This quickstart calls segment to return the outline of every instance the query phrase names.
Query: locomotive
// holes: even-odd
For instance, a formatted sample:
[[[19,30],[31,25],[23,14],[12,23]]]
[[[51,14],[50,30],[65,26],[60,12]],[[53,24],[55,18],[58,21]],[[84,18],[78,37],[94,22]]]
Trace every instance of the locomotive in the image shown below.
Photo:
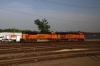
[[[85,41],[84,34],[81,32],[80,32],[72,33],[74,32],[70,33],[58,33],[53,32],[49,33],[22,33],[22,37],[20,41],[21,43],[25,42],[23,43],[30,42],[28,43],[37,42],[63,42],[76,41]]]

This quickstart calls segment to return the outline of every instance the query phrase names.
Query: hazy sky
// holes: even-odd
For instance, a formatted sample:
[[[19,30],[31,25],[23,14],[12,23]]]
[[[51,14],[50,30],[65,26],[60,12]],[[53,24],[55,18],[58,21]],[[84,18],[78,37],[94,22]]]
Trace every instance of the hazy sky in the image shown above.
[[[14,28],[20,29],[37,30],[38,30],[37,26],[34,24],[34,20],[39,19],[40,19],[40,20],[45,18],[49,22],[49,26],[50,25],[52,30],[57,31],[79,31],[96,32],[100,32],[100,0],[0,0],[0,29],[11,28],[16,27]]]

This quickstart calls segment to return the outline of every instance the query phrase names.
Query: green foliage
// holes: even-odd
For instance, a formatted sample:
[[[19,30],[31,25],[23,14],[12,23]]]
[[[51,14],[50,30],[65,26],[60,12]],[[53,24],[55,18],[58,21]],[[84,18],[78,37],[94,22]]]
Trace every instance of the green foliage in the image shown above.
[[[4,30],[0,29],[0,33],[1,32]]]
[[[0,29],[0,32],[21,32],[21,30],[13,28],[8,28],[10,29]]]
[[[49,24],[48,26],[48,23],[46,19],[44,17],[44,20],[43,18],[41,22],[39,19],[38,19],[34,21],[34,25],[35,23],[38,27],[38,29],[42,32],[40,33],[44,33],[49,32],[50,26]]]
[[[39,31],[37,31],[25,30],[21,30],[13,28],[8,28],[10,29],[0,29],[0,32],[15,32],[20,33],[18,32],[27,33],[33,33],[31,32],[36,33]]]

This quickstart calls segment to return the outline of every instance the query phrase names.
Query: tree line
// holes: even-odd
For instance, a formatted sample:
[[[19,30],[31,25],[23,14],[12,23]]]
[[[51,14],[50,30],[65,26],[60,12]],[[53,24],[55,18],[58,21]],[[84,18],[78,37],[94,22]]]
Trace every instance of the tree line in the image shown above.
[[[37,31],[27,30],[22,30],[14,28],[10,28],[6,29],[0,29],[0,32],[35,32]]]

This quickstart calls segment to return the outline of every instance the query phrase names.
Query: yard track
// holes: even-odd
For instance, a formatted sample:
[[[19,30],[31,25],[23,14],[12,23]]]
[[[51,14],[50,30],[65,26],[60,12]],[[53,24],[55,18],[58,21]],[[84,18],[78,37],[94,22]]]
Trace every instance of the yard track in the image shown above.
[[[86,42],[68,42],[52,43],[4,43],[2,44],[1,42],[0,47],[0,66],[9,66],[15,64],[30,63],[38,62],[43,61],[56,59],[69,58],[74,57],[87,56],[96,55],[100,55],[100,41],[91,41],[93,42],[88,41]]]

